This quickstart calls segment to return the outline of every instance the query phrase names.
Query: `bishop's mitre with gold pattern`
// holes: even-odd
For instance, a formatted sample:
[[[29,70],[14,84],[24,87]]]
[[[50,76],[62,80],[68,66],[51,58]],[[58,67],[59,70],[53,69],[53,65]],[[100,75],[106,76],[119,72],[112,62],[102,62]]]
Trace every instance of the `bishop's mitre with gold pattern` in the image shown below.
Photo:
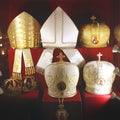
[[[5,89],[6,93],[11,94],[19,94],[22,90],[24,91],[28,91],[34,88],[36,85],[34,74],[35,74],[35,70],[33,61],[30,48],[35,48],[40,46],[40,32],[39,32],[41,27],[37,20],[29,14],[26,12],[24,11],[21,13],[12,20],[8,28],[8,31],[7,31],[11,47],[16,50],[15,51],[14,57],[13,70],[12,75],[10,79],[6,79],[3,84],[3,85]],[[22,75],[22,59],[23,59],[25,67],[25,75]]]
[[[37,20],[29,14],[26,12],[24,11],[21,13],[13,19],[8,28],[8,35],[10,42],[11,47],[14,48],[20,49],[31,48],[35,48],[40,46],[40,32],[39,32],[41,27]]]

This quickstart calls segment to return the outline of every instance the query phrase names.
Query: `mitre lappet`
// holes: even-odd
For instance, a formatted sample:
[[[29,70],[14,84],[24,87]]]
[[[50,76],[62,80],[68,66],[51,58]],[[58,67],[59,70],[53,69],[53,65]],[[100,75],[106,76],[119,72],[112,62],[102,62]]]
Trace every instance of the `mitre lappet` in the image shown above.
[[[75,96],[77,92],[76,88],[79,78],[79,69],[77,65],[73,63],[69,62],[66,62],[63,60],[65,56],[64,56],[61,51],[57,57],[59,58],[59,62],[54,62],[52,63],[46,67],[44,72],[45,78],[46,83],[48,87],[48,93],[51,97],[60,98],[66,98]]]
[[[96,55],[98,56],[98,60],[94,61],[91,61],[85,64],[83,70],[83,78],[85,82],[86,85],[85,90],[90,93],[95,94],[103,95],[106,94],[110,94],[112,91],[112,86],[114,82],[116,74],[117,75],[119,75],[119,71],[118,67],[116,67],[110,62],[106,61],[102,61],[101,58],[102,54],[100,53]]]
[[[8,35],[11,47],[14,49],[15,49],[14,60],[13,65],[13,69],[11,78],[4,81],[4,86],[5,90],[9,91],[17,91],[18,93],[22,90],[23,91],[28,91],[32,89],[36,86],[35,81],[35,76],[34,78],[35,70],[35,69],[31,53],[31,48],[35,48],[40,46],[40,35],[39,30],[40,32],[40,27],[41,27],[37,20],[32,17],[31,15],[26,12],[22,11],[24,12],[21,13],[13,19],[8,28]],[[22,58],[24,63],[25,69],[25,70],[22,69]],[[25,71],[25,75],[23,77],[22,72],[23,71]]]
[[[78,30],[74,23],[73,22],[70,18],[63,10],[61,7],[57,7],[48,18],[43,25],[40,30],[41,37],[42,41],[42,46],[45,48],[42,53],[40,57],[36,66],[36,71],[42,74],[44,73],[44,68],[45,70],[46,66],[52,63],[54,49],[57,48],[61,49],[63,52],[67,57],[71,63],[75,63],[76,64],[80,67],[83,66],[83,65],[85,61],[81,54],[80,53],[77,49],[75,49],[77,41],[78,35]]]

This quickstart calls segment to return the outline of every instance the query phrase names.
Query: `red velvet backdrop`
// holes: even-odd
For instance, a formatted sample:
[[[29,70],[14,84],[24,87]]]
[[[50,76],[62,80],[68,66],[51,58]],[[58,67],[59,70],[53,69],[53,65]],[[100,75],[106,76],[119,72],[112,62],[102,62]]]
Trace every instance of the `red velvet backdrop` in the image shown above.
[[[89,18],[86,18],[91,15],[95,15],[98,16],[99,19],[103,21],[110,26],[111,30],[111,32],[113,32],[113,27],[119,23],[120,23],[120,1],[118,0],[23,0],[19,1],[13,0],[2,0],[0,6],[0,25],[1,25],[3,29],[7,30],[7,28],[9,24],[13,19],[15,17],[21,12],[24,10],[28,12],[32,15],[39,21],[41,25],[44,23],[47,18],[51,13],[57,6],[61,6],[66,12],[75,22],[75,23],[79,29],[80,25],[88,21]],[[113,34],[113,33],[110,34],[114,35]],[[112,38],[112,41],[114,40]],[[110,42],[112,43],[114,42]],[[113,38],[113,36],[112,37]]]
[[[57,6],[61,6],[65,11],[71,18],[79,29],[81,26],[82,25],[89,22],[89,18],[91,15],[95,15],[98,19],[99,20],[104,22],[109,26],[111,30],[110,43],[109,45],[112,46],[116,43],[113,32],[116,25],[120,24],[120,0],[23,0],[19,1],[13,0],[2,0],[0,6],[0,27],[2,31],[7,32],[7,29],[10,23],[17,15],[23,11],[25,11],[32,15],[32,16],[36,18],[41,25],[42,26],[43,24],[49,16]]]
[[[103,55],[101,59],[109,62],[113,63],[113,60],[112,47],[106,47],[104,48],[77,48],[80,53],[81,53],[84,58],[86,62],[94,60],[97,60],[97,56],[96,56],[100,51]],[[45,49],[43,48],[39,48],[35,49],[31,49],[31,52],[34,64],[36,66],[37,63],[40,57],[42,52]],[[13,67],[14,57],[15,49],[9,49],[8,54],[9,71],[9,76],[13,75],[12,74]],[[42,85],[43,89],[46,88],[46,84],[44,78],[40,75],[42,74],[37,74],[37,75],[39,78],[40,84]],[[56,56],[59,54],[60,50],[61,49],[55,49],[54,52],[53,62],[57,61]],[[22,75],[26,74],[24,72],[25,69],[24,62],[24,61],[22,61]],[[68,61],[67,57],[66,60],[67,61]]]
[[[79,88],[77,94],[73,97],[64,99],[64,102],[67,104],[68,102],[68,105],[66,105],[66,107],[69,106],[69,104],[73,105],[74,104],[78,104],[73,108],[75,109],[74,113],[78,112],[78,114],[76,115],[82,114],[82,107],[84,108],[85,112],[84,111],[85,116],[91,120],[93,120],[92,119],[94,115],[95,114],[105,106],[110,99],[111,98],[111,94],[105,95],[97,95],[88,93],[84,91],[84,88],[82,88],[82,81],[83,81],[81,78],[82,78],[82,74],[80,74],[80,80],[79,81],[80,83],[78,87]],[[45,116],[46,117],[47,117],[45,113],[46,113],[52,117],[50,118],[54,117],[56,109],[56,104],[58,104],[58,99],[50,97],[48,94],[48,91],[47,86],[45,81],[44,76],[43,76],[39,73],[35,74],[37,75],[40,85],[43,91],[42,101],[43,103],[43,108]],[[96,53],[97,55],[100,51],[103,55],[102,60],[105,60],[113,63],[113,60],[112,47],[107,47],[105,48],[77,48],[82,55],[86,61],[87,62],[92,60],[96,60],[97,58]],[[38,60],[41,55],[42,52],[44,48],[40,48],[36,49],[31,49],[32,57],[33,57],[34,65],[36,66]],[[9,67],[10,77],[12,72],[13,67],[14,55],[15,50],[13,49],[9,49],[8,59],[9,61]],[[38,96],[38,90],[36,94],[36,92],[33,92],[33,94],[23,95],[20,96],[20,98],[30,98]],[[53,55],[53,62],[58,60],[56,58],[56,57],[60,51],[60,49],[55,49]],[[22,62],[22,75],[24,75],[24,62]],[[72,113],[73,117],[74,115],[72,109],[70,109]],[[55,108],[55,111],[52,109]],[[68,61],[67,57],[66,60],[67,61]],[[84,104],[84,106],[81,105]],[[50,112],[53,111],[53,113]],[[79,107],[79,112],[78,110]],[[82,92],[81,90],[82,89]],[[32,96],[33,95],[35,96]]]
[[[120,1],[118,0],[23,0],[19,1],[13,0],[4,0],[0,6],[0,24],[2,29],[6,32],[7,32],[7,30],[8,26],[15,16],[16,17],[20,12],[24,11],[23,10],[28,12],[29,13],[38,20],[41,25],[42,25],[51,13],[57,6],[61,6],[72,19],[78,28],[79,29],[81,25],[86,23],[90,20],[88,20],[91,15],[95,15],[98,19],[105,22],[110,28],[111,29],[110,46],[112,46],[115,44],[115,39],[113,34],[114,26],[120,23]],[[101,52],[105,55],[101,58],[104,60],[108,60],[107,61],[113,62],[113,58],[112,49],[111,47],[109,49],[109,46],[106,50],[106,48],[102,49],[103,48],[97,49],[90,49],[82,48],[84,49],[79,49],[81,53],[84,57],[87,63],[87,61],[98,59],[96,57],[96,53]],[[107,102],[111,96],[110,95],[102,96],[95,96],[97,95],[92,96],[91,94],[84,93],[84,95],[85,109],[88,116],[88,112],[91,110],[92,113],[94,113],[94,110],[92,105],[99,105],[94,109],[100,108],[103,104]],[[13,62],[14,56],[14,50],[10,49],[8,54],[9,60],[8,58],[9,63],[9,67],[10,77],[11,75]],[[43,49],[35,49],[31,51],[35,65],[36,65],[38,59]],[[40,82],[43,86],[41,87],[46,87],[46,85],[44,80],[40,75]],[[46,93],[44,98],[51,100]],[[34,92],[33,94],[35,97],[38,96],[38,90],[36,95]],[[23,75],[24,73],[24,65],[22,66],[23,70]],[[120,66],[120,62],[116,64]],[[95,104],[94,100],[98,101]],[[24,94],[22,97],[24,98]],[[91,102],[91,103],[88,102],[92,101]],[[118,59],[120,58],[119,56]],[[80,99],[79,95],[78,96]]]

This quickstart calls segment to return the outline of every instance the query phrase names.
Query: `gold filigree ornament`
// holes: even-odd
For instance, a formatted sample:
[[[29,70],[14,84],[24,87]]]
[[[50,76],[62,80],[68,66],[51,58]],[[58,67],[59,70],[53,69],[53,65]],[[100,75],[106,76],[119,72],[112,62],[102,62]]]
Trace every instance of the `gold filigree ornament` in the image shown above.
[[[109,43],[110,33],[110,29],[106,24],[97,22],[96,19],[96,17],[94,16],[91,17],[92,22],[90,24],[86,24],[82,26],[81,27],[79,30],[80,35],[79,36],[81,46],[91,48],[107,47]]]
[[[11,47],[14,48],[22,49],[29,48],[35,48],[40,46],[40,29],[41,27],[37,20],[32,17],[31,15],[26,12],[23,12],[21,13],[13,19],[8,28],[8,31],[7,31],[10,42]]]

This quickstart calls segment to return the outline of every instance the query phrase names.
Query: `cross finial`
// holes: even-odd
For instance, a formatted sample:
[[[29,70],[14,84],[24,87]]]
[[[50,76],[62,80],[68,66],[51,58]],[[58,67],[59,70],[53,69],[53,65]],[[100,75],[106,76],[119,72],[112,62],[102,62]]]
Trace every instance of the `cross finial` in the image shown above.
[[[95,16],[91,16],[90,19],[93,21],[95,21],[96,17]]]
[[[64,57],[65,59],[65,57],[61,51],[57,57],[58,59],[59,57],[59,62],[61,63],[65,62],[63,60]]]
[[[102,54],[100,52],[97,54],[98,60],[99,62],[101,59]]]

